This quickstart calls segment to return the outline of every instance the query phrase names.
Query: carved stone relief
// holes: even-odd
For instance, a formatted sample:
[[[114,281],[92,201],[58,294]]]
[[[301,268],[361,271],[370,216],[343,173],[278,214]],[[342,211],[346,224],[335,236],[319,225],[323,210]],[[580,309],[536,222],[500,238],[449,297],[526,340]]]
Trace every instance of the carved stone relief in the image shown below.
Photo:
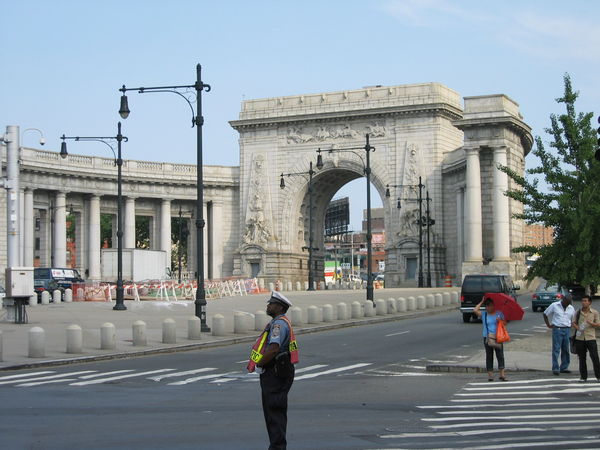
[[[267,244],[272,235],[271,226],[265,214],[265,199],[266,195],[264,183],[265,183],[264,155],[258,155],[253,159],[249,191],[244,237],[245,244],[258,244],[262,245]]]
[[[387,128],[381,123],[377,122],[373,122],[369,125],[361,128],[354,128],[348,123],[338,126],[331,127],[325,126],[320,126],[311,131],[306,131],[300,127],[288,127],[286,139],[288,144],[297,144],[309,142],[320,142],[333,141],[343,139],[353,139],[361,137],[366,133],[369,133],[371,137],[385,137],[387,134]]]

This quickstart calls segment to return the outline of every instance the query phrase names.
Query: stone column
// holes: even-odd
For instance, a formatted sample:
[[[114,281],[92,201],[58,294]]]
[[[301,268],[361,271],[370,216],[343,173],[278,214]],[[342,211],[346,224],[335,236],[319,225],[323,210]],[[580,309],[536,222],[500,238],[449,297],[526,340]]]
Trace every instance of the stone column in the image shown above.
[[[224,261],[223,234],[223,204],[218,202],[212,202],[211,227],[210,234],[212,253],[212,260],[213,274],[214,278],[223,278],[223,273],[222,269]]]
[[[492,198],[493,206],[494,249],[494,261],[506,261],[510,260],[509,200],[505,193],[508,189],[508,179],[507,174],[499,170],[498,166],[507,166],[507,148],[503,146],[494,148],[493,163],[493,194]]]
[[[66,254],[67,250],[66,245],[66,193],[60,191],[55,194],[54,226],[53,253],[53,266],[61,268],[66,266]]]
[[[204,275],[205,279],[209,279],[209,260],[208,256],[209,252],[208,233],[208,225],[209,221],[208,216],[208,204],[204,202],[203,207],[203,214],[205,225],[203,232],[204,256],[203,254],[204,268]]]
[[[125,197],[124,214],[124,235],[123,242],[124,248],[136,248],[135,225],[135,197]]]
[[[21,188],[19,194],[19,213],[20,211],[19,218],[19,266],[25,266],[24,261],[25,256],[24,235],[24,195],[25,191],[24,188]]]
[[[24,225],[22,230],[24,246],[23,261],[23,265],[27,267],[33,267],[34,251],[34,200],[33,202],[34,192],[31,188],[24,191],[24,207],[23,209]]]
[[[195,218],[196,216],[194,211],[194,218],[190,219],[188,223],[190,234],[189,232],[188,239],[188,271],[195,273],[197,270],[196,252],[197,234]]]
[[[100,214],[100,197],[97,195],[92,195],[89,200],[88,244],[88,279],[93,280],[101,280],[101,243]]]
[[[166,253],[165,267],[170,269],[171,265],[171,200],[167,199],[163,199],[161,204],[160,213],[160,250],[165,251]]]
[[[482,213],[481,190],[481,180],[480,169],[479,148],[466,148],[466,193],[465,203],[466,208],[465,215],[466,240],[467,244],[466,261],[473,262],[482,262]]]
[[[464,249],[465,237],[464,218],[465,214],[464,207],[464,190],[465,189],[461,188],[456,191],[456,202],[457,224],[457,259],[459,268],[464,260],[465,253]]]

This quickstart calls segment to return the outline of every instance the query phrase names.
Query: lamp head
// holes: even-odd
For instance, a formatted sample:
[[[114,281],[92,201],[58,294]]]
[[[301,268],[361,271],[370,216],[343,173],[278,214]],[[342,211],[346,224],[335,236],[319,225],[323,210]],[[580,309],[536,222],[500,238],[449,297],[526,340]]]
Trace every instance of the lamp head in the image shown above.
[[[318,154],[316,166],[319,170],[323,168],[324,164],[323,165],[323,160],[320,148],[318,151]]]
[[[46,142],[44,138],[43,137],[39,139],[41,140],[39,141],[40,145],[43,145],[41,146],[45,145],[45,141]]]
[[[399,198],[397,201],[397,209],[401,209],[401,201]]]
[[[68,156],[67,147],[66,141],[63,140],[63,141],[61,144],[60,156],[64,159]]]
[[[119,114],[123,119],[127,119],[130,113],[130,111],[128,105],[128,99],[126,95],[125,96],[125,91],[123,90],[123,93],[120,99],[120,105]],[[125,86],[122,88],[125,89]]]
[[[389,198],[391,194],[390,192],[389,185],[387,188],[386,186],[385,197]]]
[[[280,184],[280,188],[283,189],[285,188],[285,182],[283,174],[281,175]]]

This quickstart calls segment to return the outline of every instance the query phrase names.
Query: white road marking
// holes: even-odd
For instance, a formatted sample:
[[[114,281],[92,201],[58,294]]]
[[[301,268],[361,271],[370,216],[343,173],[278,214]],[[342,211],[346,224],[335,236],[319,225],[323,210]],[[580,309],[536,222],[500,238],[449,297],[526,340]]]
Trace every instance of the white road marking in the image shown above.
[[[401,367],[415,369],[420,369],[425,370],[426,368],[426,366],[410,365],[401,365]]]
[[[583,409],[579,407],[580,408],[544,408],[522,409],[497,410],[487,411],[471,411],[467,412],[463,411],[439,411],[438,414],[447,415],[472,414],[511,414],[511,418],[516,416],[512,416],[512,414],[517,413],[545,412],[559,412],[580,411]],[[586,407],[585,410],[586,412],[593,411],[600,411],[600,407]]]
[[[519,407],[538,406],[553,405],[598,405],[598,401],[580,401],[566,402],[562,401],[552,402],[531,402],[509,403],[504,403],[504,399],[501,405],[488,403],[486,404],[451,405],[447,405],[417,406],[417,408],[424,409],[457,409],[489,408],[506,407],[510,406]],[[510,410],[514,412],[516,410]]]
[[[574,381],[574,379],[556,378],[545,378],[530,380],[513,380],[505,382],[497,381],[499,382],[474,382],[468,384],[470,385],[502,385],[525,384],[532,384],[552,382],[564,382],[568,383]]]
[[[545,421],[513,422],[498,422],[493,425],[495,426],[520,426],[529,425],[533,426],[538,425],[560,425],[569,424],[600,423],[600,419],[579,419],[571,421],[565,420],[560,420],[556,421],[552,420]],[[430,428],[435,429],[449,429],[471,427],[473,426],[473,423],[467,423],[465,424],[437,425],[430,425]]]
[[[520,447],[544,447],[570,445],[580,444],[587,445],[591,444],[600,443],[600,439],[582,439],[578,440],[565,440],[563,441],[557,440],[541,442],[514,442],[509,444],[499,445],[498,444],[490,446],[462,447],[460,447],[464,450],[487,450],[500,449]]]
[[[82,374],[98,372],[94,370],[87,370],[85,371],[81,371],[65,373],[47,376],[35,377],[27,379],[21,379],[4,381],[0,382],[0,384],[20,383],[38,381],[44,381],[58,378],[62,378]]]
[[[239,378],[220,378],[210,381],[210,383],[218,383],[220,384],[225,383],[236,380]]]
[[[451,402],[465,403],[488,402],[495,402],[518,401],[536,401],[555,400],[559,400],[559,397],[554,397],[548,396],[550,397],[534,398],[536,399],[526,398],[511,398],[489,399],[484,398],[478,399],[450,399]]]
[[[80,379],[88,379],[97,378],[103,376],[111,375],[121,373],[126,373],[135,371],[132,369],[127,369],[129,370],[119,370],[107,372],[99,373],[88,375],[86,375],[78,377]]]
[[[585,413],[580,413],[578,414],[531,414],[521,415],[499,416],[469,416],[453,417],[431,418],[423,418],[422,420],[426,422],[460,421],[465,420],[496,420],[500,421],[504,420],[523,419],[533,419],[556,418],[566,418],[585,417],[589,417],[589,414]]]
[[[169,385],[184,385],[195,382],[210,379],[214,379],[219,378],[236,373],[237,372],[230,372],[226,373],[223,373],[207,375],[189,378],[184,380],[179,381],[170,383],[167,384]]]
[[[543,396],[551,394],[565,393],[569,390],[562,390],[558,392],[555,390],[548,391],[518,392],[480,392],[458,393],[454,395],[459,396],[503,396],[509,394],[513,394],[539,396]]]
[[[61,379],[57,379],[55,380],[43,381],[33,382],[21,384],[16,385],[16,387],[30,387],[47,384],[56,383],[61,383],[70,381],[74,381],[77,379],[75,378],[65,378]]]
[[[328,366],[325,364],[316,364],[318,365],[314,365],[301,368],[296,370],[295,372],[296,374],[300,373],[304,373],[312,370],[316,370]]]
[[[430,437],[445,437],[468,436],[473,436],[489,434],[496,434],[526,431],[544,431],[544,428],[524,427],[516,427],[518,428],[513,428],[485,430],[484,429],[463,431],[443,432],[432,432],[410,433],[406,433],[386,435],[380,435],[379,437],[383,439],[413,438]]]
[[[533,334],[525,333],[519,333],[511,332],[510,335],[513,336],[523,336],[528,337],[533,336]]]
[[[46,374],[55,373],[55,371],[39,371],[41,372],[36,372],[24,374],[20,374],[0,377],[0,381],[2,380],[6,380],[19,378],[23,378],[40,375]]]
[[[533,387],[528,385],[523,386],[519,385],[507,385],[507,382],[500,382],[504,384],[497,386],[499,385],[494,386],[494,391],[503,390],[503,391],[510,390],[530,389]],[[568,384],[551,384],[540,386],[544,388],[561,387],[559,388],[580,386],[582,385],[575,380],[573,380]],[[486,387],[468,387],[463,389],[466,391],[489,391],[490,389]]]
[[[148,379],[158,382],[165,378],[179,377],[180,376],[191,375],[199,373],[208,372],[208,371],[217,370],[216,368],[203,368],[199,369],[189,370],[181,372],[176,372],[160,375],[152,377],[148,377]]]
[[[94,384],[99,384],[104,383],[110,381],[119,380],[123,379],[148,375],[156,373],[169,372],[176,369],[160,369],[158,370],[148,371],[144,372],[114,376],[110,377],[94,379],[80,382],[70,383],[71,386],[82,386]]]
[[[385,335],[385,337],[388,337],[397,336],[409,333],[411,331],[403,331],[401,332],[393,333]]]
[[[296,381],[313,378],[324,375],[346,371],[371,365],[373,363],[359,363],[353,365],[332,369],[327,370],[320,372],[312,373],[299,376],[301,377],[296,377],[295,380]]]

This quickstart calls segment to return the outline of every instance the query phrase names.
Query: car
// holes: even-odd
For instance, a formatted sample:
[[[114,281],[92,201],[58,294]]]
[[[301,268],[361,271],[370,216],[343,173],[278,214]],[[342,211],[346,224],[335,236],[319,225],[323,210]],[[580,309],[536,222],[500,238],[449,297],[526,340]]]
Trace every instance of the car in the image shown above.
[[[552,304],[553,302],[561,300],[564,298],[571,298],[571,293],[567,289],[556,284],[548,285],[542,284],[532,295],[532,311],[535,312],[538,310],[542,311]]]
[[[72,288],[72,283],[80,283],[84,281],[80,274],[76,269],[68,268],[34,268],[34,289],[40,299],[43,291],[48,291],[52,294],[55,290],[59,290],[63,294],[66,289]]]
[[[564,286],[567,291],[571,293],[572,297],[572,301],[581,301],[582,297],[586,294],[585,288],[579,284],[574,283],[572,284],[568,284]]]
[[[0,285],[0,300],[6,297],[6,292],[4,286]]]
[[[516,291],[520,289],[520,286],[514,284],[510,275],[504,274],[469,274],[464,277],[461,289],[460,304],[460,310],[464,323],[469,323],[472,318],[477,318],[473,312],[475,307],[482,299],[485,294],[490,293],[502,293],[511,296],[516,300]]]

